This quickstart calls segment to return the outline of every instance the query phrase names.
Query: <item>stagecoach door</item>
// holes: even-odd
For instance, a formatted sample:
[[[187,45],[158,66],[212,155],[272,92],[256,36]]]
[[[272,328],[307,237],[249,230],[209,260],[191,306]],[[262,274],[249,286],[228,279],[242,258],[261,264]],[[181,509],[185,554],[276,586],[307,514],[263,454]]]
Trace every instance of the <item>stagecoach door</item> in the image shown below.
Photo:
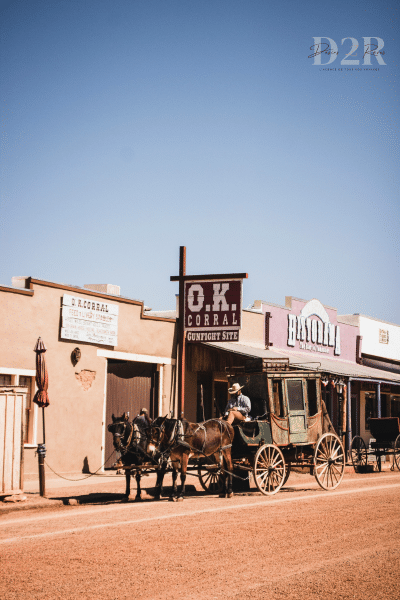
[[[286,387],[288,406],[289,429],[290,443],[298,443],[307,442],[307,419],[305,402],[304,397],[303,381],[300,379],[286,379]]]
[[[148,363],[113,360],[109,359],[107,369],[106,423],[105,444],[105,460],[111,455],[104,468],[110,468],[116,461],[117,457],[113,449],[113,442],[112,435],[108,432],[107,427],[112,421],[112,414],[119,418],[124,412],[129,412],[130,421],[139,413],[142,408],[147,408],[150,417],[154,419],[158,382],[156,365]]]

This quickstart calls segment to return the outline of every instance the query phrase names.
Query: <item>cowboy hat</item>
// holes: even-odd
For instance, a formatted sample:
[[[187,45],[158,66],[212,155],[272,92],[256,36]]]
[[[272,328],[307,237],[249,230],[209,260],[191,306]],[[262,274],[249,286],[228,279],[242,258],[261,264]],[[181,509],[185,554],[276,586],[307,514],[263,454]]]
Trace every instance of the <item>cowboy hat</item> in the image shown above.
[[[228,392],[231,394],[235,394],[239,392],[244,386],[240,386],[240,384],[238,383],[234,383],[231,388],[228,389]]]

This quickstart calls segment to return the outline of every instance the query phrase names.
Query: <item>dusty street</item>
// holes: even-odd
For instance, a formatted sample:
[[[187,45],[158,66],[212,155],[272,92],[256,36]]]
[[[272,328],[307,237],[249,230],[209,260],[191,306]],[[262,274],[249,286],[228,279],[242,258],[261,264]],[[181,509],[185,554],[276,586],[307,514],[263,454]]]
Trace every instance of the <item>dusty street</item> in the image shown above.
[[[1,522],[0,553],[1,561],[0,596],[1,600],[44,599],[162,600],[167,599],[197,600],[201,598],[243,600],[312,600],[321,599],[398,600],[400,593],[400,472],[390,472],[345,477],[341,486],[333,492],[322,491],[310,476],[300,476],[289,481],[286,487],[274,497],[265,497],[257,493],[237,495],[231,500],[204,495],[192,496],[180,503],[146,501],[139,503],[77,506],[4,515]]]

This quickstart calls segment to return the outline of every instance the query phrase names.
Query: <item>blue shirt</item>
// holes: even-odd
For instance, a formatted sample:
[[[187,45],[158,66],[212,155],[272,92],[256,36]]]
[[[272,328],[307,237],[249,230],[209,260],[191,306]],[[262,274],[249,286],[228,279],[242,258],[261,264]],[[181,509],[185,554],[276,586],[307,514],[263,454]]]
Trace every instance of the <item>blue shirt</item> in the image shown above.
[[[230,398],[226,407],[226,411],[236,408],[240,412],[246,417],[251,409],[251,402],[249,398],[241,394],[237,394],[239,395],[234,395]]]

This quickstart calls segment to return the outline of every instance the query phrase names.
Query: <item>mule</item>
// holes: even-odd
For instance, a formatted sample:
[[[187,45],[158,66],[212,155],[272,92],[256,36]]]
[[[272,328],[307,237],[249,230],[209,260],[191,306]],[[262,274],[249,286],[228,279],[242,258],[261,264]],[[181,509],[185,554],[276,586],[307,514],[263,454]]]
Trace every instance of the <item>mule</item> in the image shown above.
[[[173,490],[170,499],[174,501],[184,500],[185,486],[188,463],[189,459],[193,457],[197,458],[214,457],[217,464],[221,461],[226,471],[224,479],[224,492],[220,496],[233,497],[232,484],[232,468],[231,447],[234,435],[233,427],[225,421],[213,419],[200,423],[191,423],[185,420],[181,420],[159,417],[151,424],[147,447],[148,455],[158,456],[161,464],[160,479],[156,485],[156,498],[160,498],[163,479],[166,469],[168,458],[172,465]],[[181,485],[179,491],[177,484],[178,471],[180,471]]]
[[[115,450],[121,453],[120,460],[124,466],[140,466],[148,461],[148,457],[146,454],[147,438],[151,421],[142,416],[138,416],[129,423],[129,413],[125,413],[120,417],[116,417],[112,414],[112,424],[108,425],[108,431],[113,434],[113,443]],[[134,469],[137,487],[135,501],[141,501],[141,469]],[[125,469],[126,486],[125,495],[125,501],[130,497],[131,476],[131,469]]]

